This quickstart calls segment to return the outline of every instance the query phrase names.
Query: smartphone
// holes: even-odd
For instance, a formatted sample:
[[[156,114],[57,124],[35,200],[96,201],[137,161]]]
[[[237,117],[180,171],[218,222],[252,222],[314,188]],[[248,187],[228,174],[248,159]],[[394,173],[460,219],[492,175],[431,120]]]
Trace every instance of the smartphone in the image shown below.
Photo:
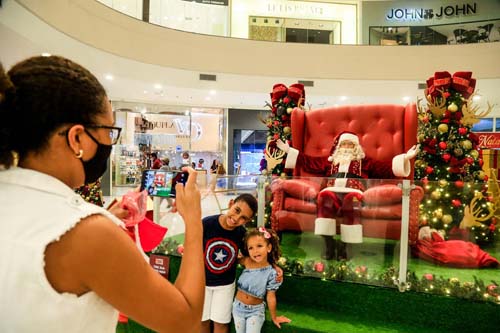
[[[188,172],[176,172],[161,170],[155,170],[149,169],[143,171],[141,181],[141,191],[145,189],[147,190],[148,195],[152,196],[167,197],[176,197],[175,189],[175,185],[180,182],[180,183],[185,184],[189,175]]]

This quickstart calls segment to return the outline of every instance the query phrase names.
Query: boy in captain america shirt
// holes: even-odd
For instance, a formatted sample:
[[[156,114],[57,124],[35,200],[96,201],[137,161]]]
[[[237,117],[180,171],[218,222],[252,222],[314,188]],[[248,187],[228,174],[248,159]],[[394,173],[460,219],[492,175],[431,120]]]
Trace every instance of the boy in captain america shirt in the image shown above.
[[[206,280],[205,297],[202,319],[202,333],[210,333],[210,321],[213,321],[213,333],[229,333],[229,324],[231,320],[232,307],[235,291],[235,282],[239,251],[243,248],[243,241],[246,231],[244,225],[253,219],[257,211],[257,200],[252,194],[244,193],[229,202],[229,211],[225,214],[214,215],[205,217],[202,221],[203,225],[203,238]],[[279,282],[282,278],[282,270],[276,267]]]

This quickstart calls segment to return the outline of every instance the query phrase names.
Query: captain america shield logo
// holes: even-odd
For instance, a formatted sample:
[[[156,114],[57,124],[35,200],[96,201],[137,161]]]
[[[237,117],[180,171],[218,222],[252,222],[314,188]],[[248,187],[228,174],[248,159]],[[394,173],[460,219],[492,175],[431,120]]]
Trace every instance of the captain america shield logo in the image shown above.
[[[212,273],[216,274],[220,274],[226,271],[234,263],[237,258],[237,252],[238,247],[235,243],[227,239],[219,238],[213,238],[208,242],[206,246],[205,256],[205,262],[207,267]]]

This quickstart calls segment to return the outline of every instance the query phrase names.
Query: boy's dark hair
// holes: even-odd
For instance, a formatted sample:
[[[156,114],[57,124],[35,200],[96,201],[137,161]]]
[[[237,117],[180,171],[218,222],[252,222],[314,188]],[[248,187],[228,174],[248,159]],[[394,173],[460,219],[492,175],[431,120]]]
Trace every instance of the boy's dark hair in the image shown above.
[[[13,151],[17,152],[21,161],[28,152],[39,152],[46,148],[50,136],[64,124],[79,124],[86,125],[95,124],[96,116],[105,111],[104,104],[107,100],[105,90],[93,74],[81,66],[65,58],[57,56],[36,56],[17,63],[6,73],[0,64],[0,120],[0,165],[9,168],[13,163]]]
[[[151,153],[151,157],[154,157],[152,158],[157,159],[158,158],[157,153],[153,153],[155,152]]]
[[[279,244],[279,238],[275,231],[271,229],[267,229],[262,227],[260,227],[247,231],[244,240],[244,245],[242,251],[243,256],[249,256],[247,245],[247,242],[250,237],[257,236],[263,237],[267,243],[272,245],[272,249],[268,256],[268,262],[272,265],[278,261],[281,256],[281,250]],[[266,234],[271,237],[266,238]]]
[[[242,194],[241,194],[234,199],[234,203],[239,202],[237,201],[242,201],[246,203],[252,211],[253,213],[253,217],[255,216],[257,212],[258,206],[256,198],[252,195],[248,193],[244,193]]]

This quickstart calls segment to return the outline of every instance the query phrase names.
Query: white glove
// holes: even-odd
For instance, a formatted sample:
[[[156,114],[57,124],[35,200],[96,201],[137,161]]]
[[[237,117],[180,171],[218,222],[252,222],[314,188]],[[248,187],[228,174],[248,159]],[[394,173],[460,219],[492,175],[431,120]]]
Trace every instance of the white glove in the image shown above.
[[[415,145],[409,149],[406,153],[405,156],[405,160],[410,160],[414,158],[416,158],[415,157],[419,151],[419,145]]]
[[[289,144],[284,142],[280,139],[279,138],[276,142],[276,145],[278,148],[286,153],[288,153],[290,149],[290,148]]]

